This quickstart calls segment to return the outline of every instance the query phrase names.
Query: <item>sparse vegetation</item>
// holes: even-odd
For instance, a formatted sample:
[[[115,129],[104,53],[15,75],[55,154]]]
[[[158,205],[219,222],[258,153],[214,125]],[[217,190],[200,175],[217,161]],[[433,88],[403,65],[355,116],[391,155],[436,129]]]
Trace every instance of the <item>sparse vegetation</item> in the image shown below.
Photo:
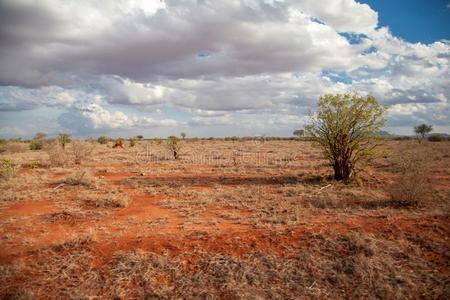
[[[25,167],[14,180],[0,180],[0,199],[2,259],[0,266],[0,298],[24,297],[64,299],[93,297],[103,299],[187,298],[236,299],[257,298],[268,299],[329,298],[400,299],[412,298],[435,299],[445,298],[447,291],[446,277],[448,228],[450,159],[447,142],[427,143],[420,147],[413,141],[387,141],[381,145],[382,152],[358,178],[350,183],[331,180],[328,162],[311,141],[301,141],[301,150],[296,139],[267,139],[262,144],[252,136],[229,141],[223,139],[178,141],[183,144],[183,160],[167,159],[167,145],[152,141],[150,157],[155,163],[135,164],[134,153],[144,150],[141,144],[119,151],[85,140],[95,148],[87,164],[82,160],[83,169],[73,162],[74,140],[64,152],[56,140],[53,144],[58,154],[66,159],[62,167],[47,168],[41,164],[42,152],[26,150],[22,153],[2,153],[1,159],[11,159]],[[417,198],[394,197],[390,190],[404,177],[413,177],[413,186],[401,190],[409,192],[419,185],[415,177],[424,179],[426,194]],[[204,154],[207,160],[197,160],[198,154]]]
[[[343,95],[325,95],[320,98],[318,112],[311,119],[311,124],[307,126],[307,131],[321,146],[334,171],[334,178],[337,180],[348,180],[354,176],[360,163],[373,155],[373,150],[377,144],[373,142],[377,134],[384,124],[384,117],[383,119],[384,108],[380,106],[375,98],[371,96],[363,97],[353,94],[345,94]]]

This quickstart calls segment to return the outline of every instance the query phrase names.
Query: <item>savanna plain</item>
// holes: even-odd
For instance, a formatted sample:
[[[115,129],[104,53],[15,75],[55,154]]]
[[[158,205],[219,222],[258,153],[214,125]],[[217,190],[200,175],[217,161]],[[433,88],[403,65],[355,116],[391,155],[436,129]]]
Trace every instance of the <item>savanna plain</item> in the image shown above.
[[[23,142],[12,143],[0,156],[3,161],[0,200],[0,299],[331,299],[448,299],[450,295],[450,205],[450,142],[406,141],[383,140],[377,156],[359,170],[357,179],[347,183],[333,180],[331,168],[314,142],[306,140],[220,140],[184,139],[179,142],[179,158],[171,158],[164,140],[140,140],[132,148],[126,141],[123,147],[112,148],[112,143],[100,144],[95,141],[72,141],[64,149],[53,147],[33,151]]]

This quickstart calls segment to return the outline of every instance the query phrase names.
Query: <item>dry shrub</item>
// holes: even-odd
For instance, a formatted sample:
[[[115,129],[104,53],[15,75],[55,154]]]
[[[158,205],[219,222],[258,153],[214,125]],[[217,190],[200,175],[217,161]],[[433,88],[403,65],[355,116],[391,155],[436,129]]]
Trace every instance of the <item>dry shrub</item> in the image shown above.
[[[1,147],[1,151],[0,152],[11,153],[11,154],[18,153],[22,153],[27,151],[29,146],[28,144],[20,142],[6,142],[8,143],[4,143]]]
[[[81,164],[82,161],[89,157],[92,153],[94,149],[94,147],[91,143],[79,140],[75,140],[77,141],[72,142],[71,152],[73,156],[74,162],[76,164]]]
[[[89,187],[96,187],[97,183],[97,181],[95,177],[94,177],[88,172],[84,170],[79,170],[65,178],[63,182],[61,183],[65,184],[75,186],[79,185]]]
[[[48,155],[49,157],[49,161],[50,165],[54,167],[67,165],[69,159],[68,155],[61,147],[58,142],[54,141],[51,143],[49,143],[45,149],[45,151]]]
[[[7,159],[2,159],[0,162],[0,176],[2,179],[9,180],[16,175],[20,167],[20,164],[14,162],[14,161]]]
[[[426,153],[421,152],[417,151],[403,152],[396,160],[395,164],[399,174],[398,179],[388,187],[388,192],[393,206],[414,206],[424,204],[429,199],[432,189],[429,179],[430,173],[428,166],[429,162]]]

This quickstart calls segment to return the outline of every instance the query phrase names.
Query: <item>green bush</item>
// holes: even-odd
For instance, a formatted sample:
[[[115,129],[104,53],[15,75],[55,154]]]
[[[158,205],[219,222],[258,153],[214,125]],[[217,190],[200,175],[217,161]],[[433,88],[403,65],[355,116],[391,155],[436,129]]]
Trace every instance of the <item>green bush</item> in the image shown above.
[[[109,138],[105,136],[101,136],[97,139],[98,143],[103,144],[107,144],[109,139],[107,139]]]
[[[9,159],[2,159],[0,162],[0,177],[6,180],[8,180],[15,176],[20,167],[20,164],[16,163],[13,161]]]
[[[42,140],[31,140],[30,143],[29,148],[30,146],[30,150],[42,150],[44,146],[44,144]]]

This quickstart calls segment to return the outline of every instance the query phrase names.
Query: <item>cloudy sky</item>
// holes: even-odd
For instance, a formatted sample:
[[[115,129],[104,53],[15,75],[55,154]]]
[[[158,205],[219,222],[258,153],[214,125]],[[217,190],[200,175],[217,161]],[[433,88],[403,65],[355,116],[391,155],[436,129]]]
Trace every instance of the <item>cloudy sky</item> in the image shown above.
[[[305,125],[321,94],[351,92],[373,95],[389,108],[387,130],[394,133],[410,134],[412,126],[423,122],[433,124],[437,131],[450,133],[450,4],[448,0],[361,1],[345,0],[107,0],[100,1],[67,0],[0,0],[0,137],[29,137],[40,131],[53,135],[63,131],[78,136],[129,136],[141,134],[146,137],[163,136],[185,132],[190,136],[275,135],[291,136],[293,130]]]

